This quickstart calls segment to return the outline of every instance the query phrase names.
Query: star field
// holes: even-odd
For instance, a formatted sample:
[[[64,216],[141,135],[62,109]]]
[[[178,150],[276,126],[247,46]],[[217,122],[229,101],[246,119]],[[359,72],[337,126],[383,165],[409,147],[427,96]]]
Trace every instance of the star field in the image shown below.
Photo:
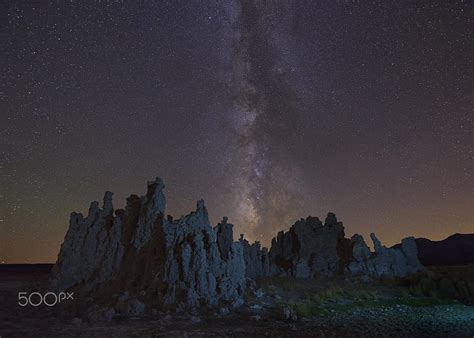
[[[277,231],[288,227],[297,219],[310,215],[324,217],[329,210],[335,212],[346,225],[346,234],[376,232],[381,241],[390,245],[409,235],[440,239],[456,232],[474,232],[473,196],[472,31],[470,24],[471,3],[464,1],[396,2],[334,1],[323,3],[309,1],[287,2],[121,1],[21,3],[10,1],[2,3],[2,64],[0,132],[0,263],[54,262],[67,228],[70,211],[84,212],[92,200],[101,200],[105,190],[114,191],[114,208],[122,208],[129,193],[145,194],[146,181],[160,175],[165,181],[168,213],[178,217],[194,209],[196,199],[204,198],[214,224],[225,214],[234,225],[234,239],[240,232],[267,244]]]

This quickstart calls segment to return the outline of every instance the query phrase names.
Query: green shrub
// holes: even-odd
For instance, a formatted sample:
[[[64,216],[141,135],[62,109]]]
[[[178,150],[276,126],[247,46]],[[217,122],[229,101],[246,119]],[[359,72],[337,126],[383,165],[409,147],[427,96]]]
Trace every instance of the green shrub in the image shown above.
[[[453,281],[447,278],[443,278],[439,281],[438,286],[438,293],[440,297],[447,298],[456,298],[456,289],[455,285]]]
[[[438,289],[436,281],[432,278],[427,276],[420,281],[422,293],[425,296],[432,297],[436,297],[438,293]]]

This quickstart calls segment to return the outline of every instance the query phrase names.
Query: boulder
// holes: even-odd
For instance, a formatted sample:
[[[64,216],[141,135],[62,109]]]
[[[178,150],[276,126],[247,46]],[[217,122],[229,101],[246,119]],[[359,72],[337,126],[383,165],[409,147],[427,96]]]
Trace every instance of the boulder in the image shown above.
[[[136,299],[133,299],[129,301],[128,300],[127,309],[126,311],[129,316],[138,317],[136,316],[141,316],[144,314],[145,310],[145,304],[142,302]]]
[[[295,321],[297,320],[297,316],[294,311],[291,307],[286,306],[282,308],[282,319],[288,321]]]

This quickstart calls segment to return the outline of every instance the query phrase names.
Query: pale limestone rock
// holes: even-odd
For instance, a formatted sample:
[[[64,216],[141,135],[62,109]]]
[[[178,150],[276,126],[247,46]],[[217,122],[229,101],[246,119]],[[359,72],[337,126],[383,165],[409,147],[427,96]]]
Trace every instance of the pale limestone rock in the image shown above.
[[[351,237],[352,249],[353,260],[349,263],[348,268],[350,274],[354,275],[358,275],[367,274],[369,269],[368,268],[367,263],[371,256],[370,249],[366,244],[362,236],[358,234],[356,234]]]
[[[165,282],[168,287],[165,296],[165,303],[171,304],[182,302],[188,307],[198,307],[202,304],[215,305],[220,301],[235,301],[242,298],[245,285],[245,265],[241,244],[232,242],[232,225],[227,223],[226,219],[214,229],[209,225],[208,212],[202,200],[197,203],[196,211],[180,219],[165,226],[166,245]]]
[[[241,234],[239,242],[241,243],[243,249],[245,264],[245,277],[253,279],[270,276],[270,260],[268,252],[268,249],[264,247],[262,248],[259,242],[257,241],[252,244],[250,244]]]
[[[82,214],[72,213],[70,219],[70,226],[58,256],[58,260],[53,270],[51,289],[59,291],[65,290],[83,282],[83,289],[92,289],[100,283],[110,278],[119,267],[123,256],[123,247],[120,239],[122,228],[120,219],[113,216],[112,193],[106,191],[102,210],[98,206],[98,202],[92,202],[89,209],[88,215],[85,219]]]
[[[416,244],[413,237],[402,240],[402,249],[388,248],[382,245],[373,232],[370,236],[374,245],[374,253],[370,253],[369,249],[360,235],[354,235],[351,240],[353,246],[352,251],[354,260],[349,263],[348,268],[349,273],[353,275],[363,275],[377,278],[387,276],[404,277],[424,269],[417,257],[417,253]]]
[[[406,259],[406,260],[408,267],[409,272],[411,273],[423,270],[424,268],[420,262],[418,258],[418,254],[417,245],[414,237],[409,237],[402,239],[402,245],[401,249]]]
[[[272,245],[270,251],[271,269],[273,274],[291,276],[299,278],[305,278],[312,277],[316,275],[333,275],[339,272],[341,260],[338,254],[338,247],[341,241],[344,237],[344,228],[342,223],[338,222],[334,214],[329,213],[324,226],[317,217],[310,217],[298,221],[292,226],[288,232],[280,232],[277,237],[272,240]]]
[[[217,232],[217,240],[220,253],[221,257],[226,260],[229,256],[229,252],[231,249],[233,241],[233,225],[227,222],[228,218],[223,216],[223,220],[214,228]]]
[[[196,211],[174,222],[170,222],[164,219],[165,198],[162,191],[164,185],[162,179],[158,178],[148,184],[147,194],[140,199],[134,194],[127,199],[126,211],[117,210],[117,216],[113,216],[112,192],[105,192],[103,208],[99,208],[97,202],[92,202],[87,218],[75,213],[71,215],[70,226],[56,264],[51,281],[51,289],[60,290],[73,289],[82,295],[92,295],[96,292],[123,308],[122,313],[132,313],[127,307],[130,301],[123,299],[123,295],[134,295],[134,304],[145,303],[151,300],[156,303],[176,304],[181,303],[190,308],[197,307],[202,304],[214,305],[223,300],[231,304],[241,304],[245,285],[245,264],[242,245],[238,242],[233,242],[232,233],[232,224],[228,224],[226,219],[214,229],[209,225],[208,214],[203,201],[198,201]],[[113,296],[109,291],[117,288],[122,291]],[[147,294],[153,294],[154,299],[147,299]]]

